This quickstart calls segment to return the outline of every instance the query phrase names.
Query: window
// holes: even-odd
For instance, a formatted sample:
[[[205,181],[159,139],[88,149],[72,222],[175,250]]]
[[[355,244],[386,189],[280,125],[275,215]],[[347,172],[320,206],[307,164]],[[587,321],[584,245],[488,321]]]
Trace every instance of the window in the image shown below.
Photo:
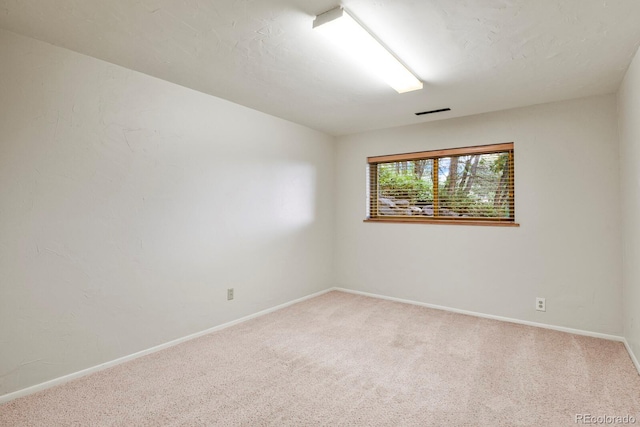
[[[514,173],[514,156],[513,143],[451,149],[372,157],[368,157],[369,179],[369,201],[367,221],[386,222],[417,222],[480,225],[505,225],[518,226],[515,222]]]

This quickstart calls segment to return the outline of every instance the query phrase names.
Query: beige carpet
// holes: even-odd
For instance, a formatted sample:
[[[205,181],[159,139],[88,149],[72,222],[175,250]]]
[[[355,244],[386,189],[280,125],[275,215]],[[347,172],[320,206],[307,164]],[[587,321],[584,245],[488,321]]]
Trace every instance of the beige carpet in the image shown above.
[[[0,406],[0,426],[112,425],[117,426],[203,425],[244,426],[574,426],[575,414],[610,415],[634,415],[640,425],[640,377],[621,343],[477,318],[339,292],[331,292],[274,313],[74,381]]]

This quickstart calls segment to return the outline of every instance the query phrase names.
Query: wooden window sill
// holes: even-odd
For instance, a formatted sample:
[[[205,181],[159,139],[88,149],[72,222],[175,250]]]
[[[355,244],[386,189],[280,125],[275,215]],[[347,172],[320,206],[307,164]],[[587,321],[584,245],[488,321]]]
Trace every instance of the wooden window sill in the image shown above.
[[[512,221],[489,220],[462,220],[430,219],[396,218],[367,218],[362,222],[385,223],[405,223],[428,224],[460,225],[473,226],[486,226],[509,227],[518,227],[521,225]]]

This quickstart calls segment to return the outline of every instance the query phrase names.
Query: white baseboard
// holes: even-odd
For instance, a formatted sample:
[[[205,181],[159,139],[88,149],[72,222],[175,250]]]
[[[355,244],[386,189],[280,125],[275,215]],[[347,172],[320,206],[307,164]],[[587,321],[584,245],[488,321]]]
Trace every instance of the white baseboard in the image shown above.
[[[392,297],[366,292],[337,287],[334,287],[333,290],[371,297],[430,308],[440,310],[461,314],[519,324],[570,333],[574,334],[599,338],[620,342],[625,342],[624,337],[620,336],[582,330],[565,327],[546,324],[494,315],[487,314],[437,305],[410,300]]]
[[[605,339],[623,343],[639,375],[640,375],[640,362],[634,353],[625,337],[565,327],[546,324],[499,316],[459,309],[416,301],[392,297],[367,292],[359,291],[334,286],[333,290],[370,297],[431,308],[456,313],[518,324],[559,331],[579,335]]]
[[[327,289],[276,306],[205,330],[158,345],[148,349],[144,350],[107,362],[79,371],[38,384],[13,392],[0,396],[0,404],[59,385],[84,376],[118,365],[141,357],[179,344],[235,325],[276,311],[311,298],[324,294],[333,289]]]
[[[638,359],[634,353],[633,352],[628,342],[625,337],[623,342],[628,352],[631,359],[637,370],[639,375],[640,375],[640,363]]]
[[[70,381],[135,359],[179,344],[235,325],[265,315],[295,304],[321,295],[334,290],[349,293],[425,307],[478,317],[531,326],[564,332],[622,342],[625,346],[640,375],[640,364],[624,337],[576,329],[539,323],[464,310],[415,301],[337,287],[327,289],[276,306],[184,337],[104,363],[29,387],[0,396],[0,404],[62,384]]]

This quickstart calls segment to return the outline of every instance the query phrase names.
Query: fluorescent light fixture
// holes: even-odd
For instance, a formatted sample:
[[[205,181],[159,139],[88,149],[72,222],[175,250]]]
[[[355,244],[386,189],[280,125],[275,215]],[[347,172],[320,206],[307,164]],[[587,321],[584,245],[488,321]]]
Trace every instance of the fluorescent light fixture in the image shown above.
[[[418,79],[391,53],[383,46],[345,10],[340,6],[315,17],[313,28],[325,35],[349,54],[386,82],[399,93],[407,92],[422,89],[424,84]]]

